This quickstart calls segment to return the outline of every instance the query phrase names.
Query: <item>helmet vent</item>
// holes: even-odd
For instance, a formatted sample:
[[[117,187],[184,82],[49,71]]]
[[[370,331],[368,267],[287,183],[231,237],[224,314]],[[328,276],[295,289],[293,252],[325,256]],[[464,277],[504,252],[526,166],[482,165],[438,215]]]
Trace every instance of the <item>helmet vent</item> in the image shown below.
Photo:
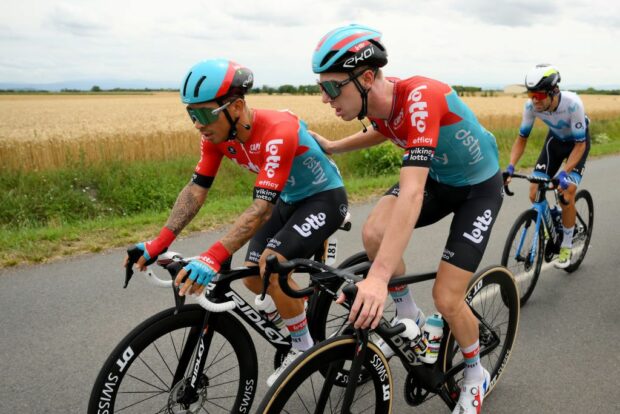
[[[192,74],[192,72],[190,72],[187,76],[184,83],[183,90],[183,96],[186,96],[186,91],[189,80]]]
[[[321,63],[321,66],[325,65],[337,52],[332,50],[333,51],[330,51],[326,54]]]
[[[196,99],[199,95],[199,92],[201,84],[203,83],[206,78],[207,77],[203,75],[198,81],[194,89],[194,96]]]

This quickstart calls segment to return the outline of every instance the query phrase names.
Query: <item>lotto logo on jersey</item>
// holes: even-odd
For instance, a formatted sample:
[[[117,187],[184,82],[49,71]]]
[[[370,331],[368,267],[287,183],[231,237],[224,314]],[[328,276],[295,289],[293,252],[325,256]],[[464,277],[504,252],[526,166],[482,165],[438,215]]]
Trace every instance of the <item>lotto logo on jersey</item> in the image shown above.
[[[273,178],[275,174],[275,170],[280,167],[280,162],[281,158],[278,154],[279,150],[281,144],[283,144],[283,139],[272,139],[267,143],[266,148],[267,156],[265,160],[265,164],[264,168],[269,178]]]
[[[478,216],[473,223],[474,228],[470,233],[464,232],[463,235],[466,238],[477,244],[481,243],[484,238],[483,232],[486,233],[493,219],[491,210],[488,209],[484,211],[483,216]]]
[[[411,121],[411,125],[415,127],[419,133],[423,133],[426,128],[426,121],[425,121],[428,116],[428,111],[426,111],[427,106],[427,102],[422,100],[423,96],[422,91],[427,89],[427,85],[421,85],[416,88],[409,93],[408,99],[411,103],[408,110],[411,115],[410,119]]]
[[[404,119],[404,109],[403,111],[402,107],[399,113],[394,119],[392,122],[392,128],[397,129],[402,123]]]
[[[305,222],[300,226],[296,224],[292,227],[303,237],[308,237],[311,235],[313,230],[317,230],[325,224],[326,214],[321,212],[316,215],[312,214],[305,218]]]

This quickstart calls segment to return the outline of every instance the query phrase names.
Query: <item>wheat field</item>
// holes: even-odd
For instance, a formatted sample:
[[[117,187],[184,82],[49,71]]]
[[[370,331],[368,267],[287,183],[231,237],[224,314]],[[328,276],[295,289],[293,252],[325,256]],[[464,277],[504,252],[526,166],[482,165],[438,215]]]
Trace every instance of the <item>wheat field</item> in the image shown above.
[[[124,161],[173,159],[183,155],[197,155],[199,150],[199,136],[191,124],[177,93],[155,93],[124,95],[0,95],[0,170],[43,170],[60,168],[76,162],[97,163],[114,160]],[[359,130],[362,126],[356,122],[345,122],[335,117],[330,107],[321,103],[320,96],[251,95],[246,98],[252,108],[289,109],[306,121],[312,129],[332,139],[337,139]],[[488,130],[513,128],[517,133],[525,96],[501,95],[492,97],[473,96],[463,98]],[[620,118],[620,96],[583,95],[587,114],[594,120]]]

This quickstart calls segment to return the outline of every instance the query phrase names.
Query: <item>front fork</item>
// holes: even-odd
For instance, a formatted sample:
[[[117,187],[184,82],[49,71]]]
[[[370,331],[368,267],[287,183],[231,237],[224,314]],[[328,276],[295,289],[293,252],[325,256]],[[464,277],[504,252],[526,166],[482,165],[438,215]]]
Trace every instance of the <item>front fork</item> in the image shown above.
[[[180,393],[178,394],[176,403],[180,404],[187,409],[199,399],[199,392],[208,385],[208,378],[203,377],[203,373],[208,353],[213,336],[213,330],[209,323],[211,313],[206,310],[204,321],[200,330],[194,329],[191,330],[180,356],[176,371],[174,375],[173,385],[181,381],[185,382]],[[187,372],[189,377],[185,378]],[[188,367],[190,368],[188,373]]]

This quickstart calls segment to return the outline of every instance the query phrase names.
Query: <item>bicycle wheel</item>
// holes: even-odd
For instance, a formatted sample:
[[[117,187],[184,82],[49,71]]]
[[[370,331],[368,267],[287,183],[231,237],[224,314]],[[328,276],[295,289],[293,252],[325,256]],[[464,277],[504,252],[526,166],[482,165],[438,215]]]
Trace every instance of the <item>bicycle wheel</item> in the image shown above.
[[[572,250],[573,254],[570,265],[564,270],[570,273],[576,270],[584,259],[588,249],[592,235],[594,210],[593,207],[593,200],[591,195],[587,190],[583,189],[576,194],[575,201],[575,207],[577,215],[574,229]]]
[[[508,270],[503,267],[496,266],[487,268],[472,277],[466,296],[466,301],[480,320],[480,347],[481,363],[490,374],[491,379],[487,394],[492,390],[507,365],[517,333],[520,313],[519,298],[514,279]],[[465,362],[453,335],[449,333],[443,346],[441,355],[444,373],[454,366]],[[446,379],[446,388],[450,397],[456,405],[460,391],[460,384],[463,379],[463,370]]]
[[[523,307],[533,292],[539,277],[543,261],[544,249],[544,232],[542,228],[539,231],[538,237],[535,238],[537,213],[535,210],[525,210],[517,219],[509,232],[502,255],[501,264],[509,269],[513,274],[517,285],[519,289],[520,299],[520,305]]]
[[[355,352],[356,340],[353,335],[343,335],[326,340],[307,351],[286,370],[269,390],[258,408],[256,413],[297,413],[301,412],[314,413],[341,413],[348,378],[344,378],[344,386],[338,384],[336,376],[343,376],[343,367],[350,367]],[[391,413],[393,385],[391,372],[387,361],[381,352],[370,342],[362,368],[370,373],[371,380],[357,386],[348,413]],[[322,371],[329,366],[327,380]]]
[[[206,350],[205,364],[202,374],[197,377],[199,392],[197,400],[192,403],[189,411],[184,411],[177,400],[184,386],[188,384],[194,373],[193,363],[199,337],[206,312],[197,305],[184,306],[176,315],[174,307],[163,311],[146,320],[125,337],[109,356],[98,375],[92,390],[89,403],[88,413],[175,413],[182,412],[195,413],[200,410],[212,413],[249,413],[256,389],[257,373],[257,358],[250,336],[241,323],[230,314],[212,314],[208,327],[213,334]]]

